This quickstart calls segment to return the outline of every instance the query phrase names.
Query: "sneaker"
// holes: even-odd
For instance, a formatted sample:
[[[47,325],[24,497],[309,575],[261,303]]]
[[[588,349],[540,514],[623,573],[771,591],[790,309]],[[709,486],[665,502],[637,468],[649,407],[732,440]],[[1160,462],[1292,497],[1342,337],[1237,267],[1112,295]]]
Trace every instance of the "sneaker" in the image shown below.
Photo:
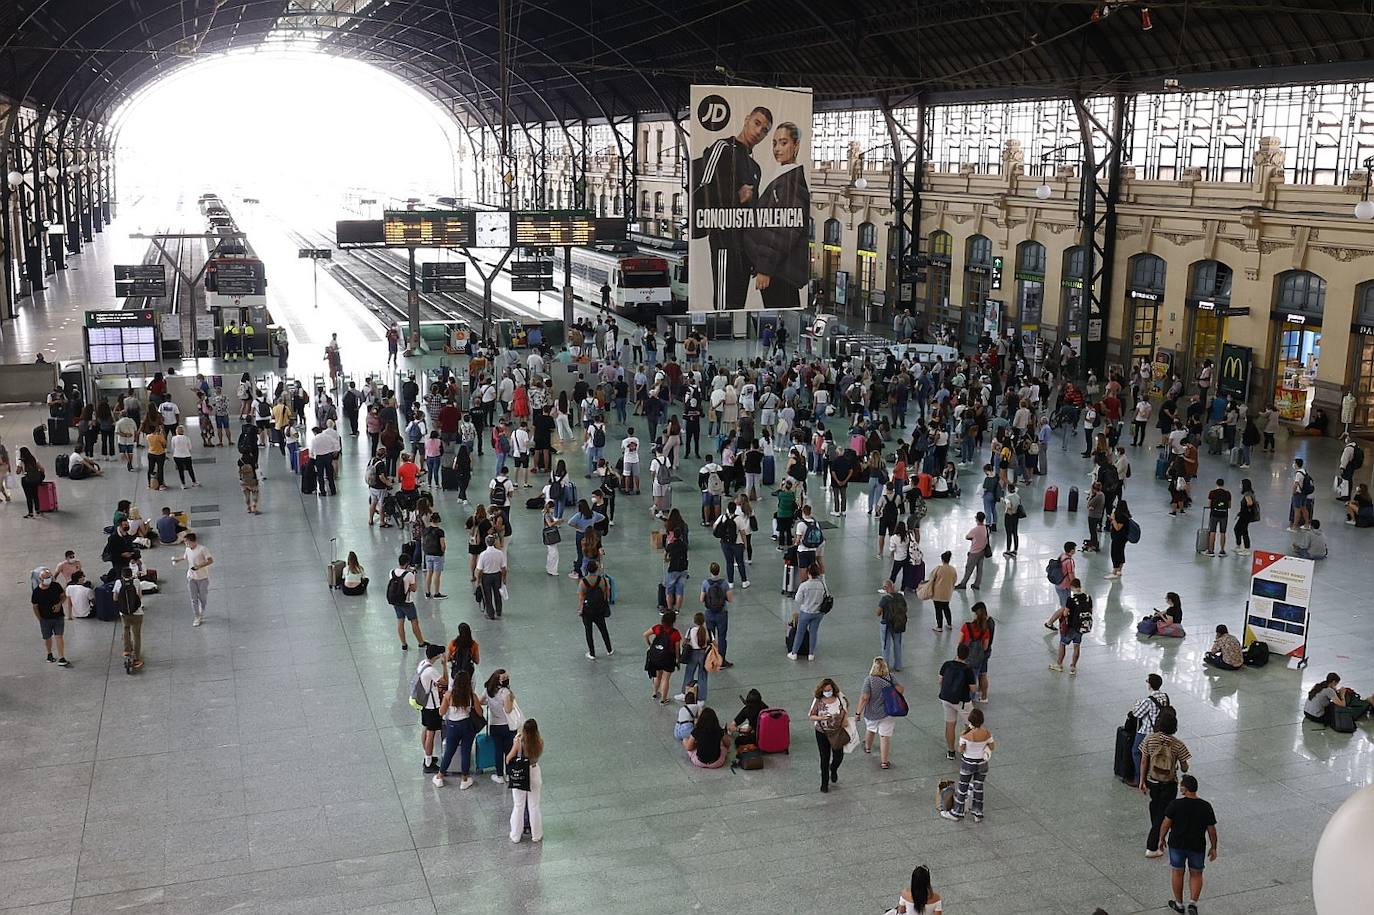
[[[789,659],[794,661],[798,660],[798,655],[795,653],[789,652],[787,656]]]
[[[742,589],[748,589],[750,586],[750,581],[746,580],[742,582]]]
[[[61,667],[68,668],[72,666],[71,662],[70,662],[64,657],[59,657],[56,663]]]
[[[734,663],[727,660],[722,660],[721,665],[722,669],[726,669],[734,667]]]
[[[1212,550],[1209,550],[1205,551],[1205,555],[1212,557],[1216,555],[1216,553]]]
[[[56,663],[56,657],[52,653],[48,653],[46,657],[47,662],[52,663]]]
[[[973,819],[975,823],[981,823],[983,819],[983,815],[979,814],[973,814]]]
[[[931,632],[941,633],[944,631],[942,627],[932,627]]]
[[[442,787],[444,784],[444,779],[442,773],[438,773],[433,776],[432,782],[435,786]]]
[[[448,595],[436,592],[432,595],[432,599],[439,600],[447,599]]]
[[[584,655],[587,659],[596,660],[596,656],[588,651]]]
[[[431,597],[431,593],[429,592],[425,592],[424,595],[425,599],[430,599]]]
[[[203,617],[196,617],[193,621],[193,627],[200,627],[203,623]]]
[[[1171,899],[1168,903],[1169,908],[1173,911],[1180,913],[1185,913],[1185,908],[1183,904]]]
[[[1077,671],[1076,670],[1076,666],[1070,666],[1069,671],[1070,675],[1076,675]]]
[[[1063,670],[1062,665],[1056,664],[1049,665],[1049,670],[1056,672],[1062,672]]]
[[[1187,915],[1198,915],[1198,908],[1196,903],[1189,903],[1187,906]]]
[[[814,661],[816,656],[812,654],[807,655],[808,661]]]
[[[408,643],[403,642],[401,645],[401,649],[404,651],[408,651],[409,646]]]
[[[428,762],[423,765],[423,772],[430,774],[439,773],[439,767],[437,761],[435,762]]]
[[[674,700],[681,702],[685,699],[685,693],[678,693],[674,695]]]
[[[466,790],[471,788],[474,784],[474,780],[470,778],[465,778],[460,781],[459,790]]]
[[[1121,575],[1116,573],[1110,573],[1103,576],[1104,580],[1116,580],[1121,578]]]
[[[609,657],[610,656],[614,654],[614,650],[612,648],[608,648],[606,653]]]
[[[952,750],[946,750],[946,756],[947,760],[955,760],[955,752]]]
[[[1159,858],[1164,856],[1164,850],[1158,850],[1151,851],[1147,850],[1145,853],[1145,857],[1150,859]],[[1181,906],[1177,911],[1182,911]]]
[[[1227,556],[1227,552],[1225,550],[1221,550],[1218,554],[1221,558]]]
[[[491,781],[500,784],[505,785],[505,779],[503,776],[499,775],[493,773],[490,777]]]

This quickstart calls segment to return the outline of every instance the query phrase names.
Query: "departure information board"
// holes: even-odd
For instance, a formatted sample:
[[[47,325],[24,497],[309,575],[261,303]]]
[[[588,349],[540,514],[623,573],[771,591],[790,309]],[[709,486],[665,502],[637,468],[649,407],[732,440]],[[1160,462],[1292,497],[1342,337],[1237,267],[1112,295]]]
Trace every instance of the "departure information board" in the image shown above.
[[[259,296],[265,294],[265,283],[261,282],[261,262],[247,260],[237,261],[230,259],[220,259],[214,264],[215,276],[215,291],[224,296]]]
[[[151,326],[111,326],[107,327],[86,327],[85,332],[90,364],[107,364],[137,362],[157,362],[156,328]]]
[[[386,211],[383,216],[383,241],[386,246],[399,247],[471,247],[474,243],[474,211],[434,211]]]
[[[596,240],[595,221],[588,213],[581,211],[535,211],[535,212],[514,212],[514,244],[518,246],[579,246],[592,244]]]

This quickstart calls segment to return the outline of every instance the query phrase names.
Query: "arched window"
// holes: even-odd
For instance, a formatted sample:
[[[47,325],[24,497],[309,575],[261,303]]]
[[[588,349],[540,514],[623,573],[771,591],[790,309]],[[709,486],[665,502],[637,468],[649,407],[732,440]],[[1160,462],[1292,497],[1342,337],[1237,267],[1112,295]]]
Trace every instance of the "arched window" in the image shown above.
[[[1324,279],[1307,271],[1290,271],[1279,275],[1276,308],[1282,311],[1300,313],[1308,317],[1320,320],[1324,310],[1326,284]]]
[[[598,208],[598,214],[606,217],[608,208],[607,201],[607,195],[603,192],[599,195]]]
[[[1130,265],[1130,285],[1131,289],[1153,291],[1162,294],[1165,288],[1166,264],[1162,258],[1152,254],[1138,254],[1131,258]]]
[[[656,214],[660,214],[664,212],[664,193],[660,191],[654,193],[654,211]]]
[[[641,210],[646,213],[650,211],[650,192],[646,190],[641,193]]]
[[[683,214],[682,201],[682,194],[678,193],[675,193],[672,198],[672,215],[679,216]]]
[[[815,220],[808,217],[807,227],[808,225],[808,241],[814,243],[815,239]]]
[[[840,220],[831,218],[824,223],[824,244],[833,245],[838,245],[841,243],[842,231]]]
[[[1064,254],[1062,271],[1064,280],[1078,280],[1080,287],[1084,269],[1084,252],[1082,246],[1075,246],[1066,250]]]
[[[1231,296],[1232,278],[1232,270],[1226,264],[1213,260],[1205,260],[1193,265],[1193,276],[1189,294],[1197,299],[1229,301]]]
[[[967,258],[968,264],[973,265],[991,266],[992,262],[991,247],[991,241],[986,236],[976,235],[969,238],[967,245]]]
[[[948,232],[937,230],[930,234],[929,240],[930,257],[941,258],[947,262],[952,256],[952,236]]]
[[[863,222],[858,229],[858,249],[862,251],[867,251],[876,252],[877,248],[876,243],[876,227],[870,222]]]
[[[1042,276],[1045,272],[1046,260],[1046,249],[1042,244],[1032,241],[1027,241],[1018,246],[1016,268],[1018,272]]]
[[[1365,283],[1358,288],[1356,302],[1356,322],[1365,325],[1374,326],[1374,281]]]

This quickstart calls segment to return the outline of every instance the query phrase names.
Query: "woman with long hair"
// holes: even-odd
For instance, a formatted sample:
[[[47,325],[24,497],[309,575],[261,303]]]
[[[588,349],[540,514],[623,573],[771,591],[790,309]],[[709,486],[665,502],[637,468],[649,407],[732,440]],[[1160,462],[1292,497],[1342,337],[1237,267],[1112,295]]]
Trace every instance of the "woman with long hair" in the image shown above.
[[[671,698],[670,687],[672,674],[677,668],[682,635],[675,627],[677,615],[674,610],[667,610],[662,614],[660,622],[651,627],[642,634],[647,649],[645,669],[652,682],[653,688],[653,698],[660,700],[661,704],[668,704]],[[661,654],[655,654],[654,645],[661,638],[667,641],[667,651]]]
[[[342,590],[345,595],[352,596],[357,596],[365,594],[368,586],[369,580],[362,565],[358,559],[356,552],[349,551],[345,565],[342,583]]]
[[[476,582],[476,562],[477,558],[485,548],[486,538],[492,529],[492,525],[487,515],[486,506],[478,503],[474,512],[465,523],[468,536],[468,547],[470,574],[470,581]]]
[[[505,757],[512,793],[512,811],[510,821],[510,840],[514,843],[520,842],[525,822],[528,818],[532,842],[541,842],[543,837],[542,813],[540,806],[542,779],[539,762],[545,747],[536,719],[525,720]]]
[[[932,889],[929,871],[927,867],[923,865],[915,868],[911,875],[909,887],[900,893],[895,910],[898,915],[941,915],[943,911],[942,898]]]
[[[967,726],[958,743],[961,763],[953,810],[941,810],[941,817],[951,820],[963,820],[967,803],[975,822],[981,822],[984,815],[984,785],[988,772],[988,762],[996,745],[992,733],[985,727],[984,711],[980,708],[973,708],[968,715]]]
[[[193,466],[192,449],[192,444],[184,425],[178,425],[169,443],[170,451],[183,489],[187,488],[186,478],[189,473],[191,487],[199,487]]]
[[[19,461],[15,469],[20,478],[21,487],[25,495],[27,511],[25,518],[31,518],[42,513],[39,508],[38,491],[40,484],[44,481],[46,474],[45,470],[26,445],[19,448]]]
[[[680,449],[682,441],[682,430],[677,416],[673,415],[670,419],[664,433],[662,443],[663,453],[671,468],[676,469],[680,463]]]
[[[100,433],[94,417],[94,405],[87,403],[80,413],[77,425],[77,450],[89,457],[93,457],[95,444]]]
[[[0,499],[6,502],[12,501],[12,496],[9,487],[10,487],[9,478],[13,470],[10,458],[8,451],[3,444],[0,444]]]
[[[473,781],[470,776],[472,749],[478,731],[476,725],[481,719],[483,701],[474,691],[472,685],[472,674],[466,670],[460,670],[454,678],[450,687],[445,693],[439,709],[443,722],[444,750],[438,772],[434,775],[433,782],[436,786],[442,787],[455,753],[460,754],[460,789],[465,790],[472,787]]]
[[[823,678],[816,687],[813,700],[807,716],[813,722],[821,767],[821,792],[828,792],[830,784],[838,782],[838,770],[844,759],[844,743],[837,747],[832,744],[832,740],[840,742],[841,738],[835,735],[844,733],[849,712],[847,701],[832,678]]]
[[[729,738],[725,729],[721,725],[715,711],[710,706],[705,706],[698,712],[692,731],[682,742],[691,763],[696,767],[712,769],[723,767],[726,761]]]
[[[114,460],[116,453],[114,431],[115,418],[108,402],[102,398],[95,412],[96,425],[101,444],[101,456],[109,460]]]
[[[1344,707],[1345,703],[1338,689],[1341,679],[1337,673],[1329,672],[1324,679],[1314,684],[1309,690],[1304,707],[1304,715],[1309,721],[1330,725],[1332,706]]]

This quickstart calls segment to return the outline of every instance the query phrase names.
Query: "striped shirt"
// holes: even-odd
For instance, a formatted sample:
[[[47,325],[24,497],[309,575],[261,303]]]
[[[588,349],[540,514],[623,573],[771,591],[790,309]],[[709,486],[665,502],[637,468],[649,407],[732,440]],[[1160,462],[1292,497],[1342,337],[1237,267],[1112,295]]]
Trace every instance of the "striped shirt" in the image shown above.
[[[1142,699],[1133,710],[1132,714],[1139,723],[1139,733],[1147,735],[1154,731],[1157,716],[1162,708],[1170,705],[1170,700],[1166,692],[1157,690],[1152,692]]]

